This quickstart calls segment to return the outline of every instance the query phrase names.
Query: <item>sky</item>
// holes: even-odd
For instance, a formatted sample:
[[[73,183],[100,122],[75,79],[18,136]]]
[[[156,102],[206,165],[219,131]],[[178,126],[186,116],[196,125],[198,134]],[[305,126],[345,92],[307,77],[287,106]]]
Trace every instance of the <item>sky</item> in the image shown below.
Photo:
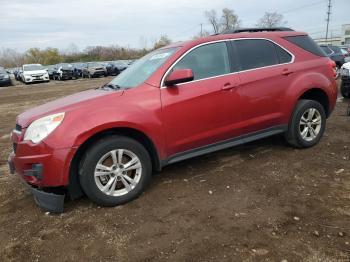
[[[296,30],[309,32],[314,37],[321,37],[325,35],[327,0],[173,0],[32,0],[0,0],[0,48],[11,48],[22,51],[32,47],[46,48],[53,47],[63,50],[76,46],[80,51],[89,46],[99,45],[106,46],[115,45],[136,48],[152,45],[161,35],[165,34],[174,41],[179,41],[189,39],[200,32],[200,24],[202,23],[204,29],[210,30],[210,26],[207,22],[203,12],[207,10],[215,9],[219,14],[224,7],[233,9],[240,19],[243,27],[255,26],[258,20],[263,16],[264,12],[278,12],[283,14],[288,26]],[[350,0],[332,0],[332,10],[330,26],[333,35],[340,35],[341,24],[350,24]]]

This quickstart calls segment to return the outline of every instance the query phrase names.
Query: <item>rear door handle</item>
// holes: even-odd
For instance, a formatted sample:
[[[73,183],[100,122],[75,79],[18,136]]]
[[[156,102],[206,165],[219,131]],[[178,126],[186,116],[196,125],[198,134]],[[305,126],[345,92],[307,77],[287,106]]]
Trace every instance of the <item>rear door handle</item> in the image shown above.
[[[225,83],[221,89],[224,90],[228,91],[238,87],[239,85],[238,83],[234,83],[232,84],[228,82],[229,83]]]
[[[282,75],[287,75],[285,76],[292,74],[293,72],[293,71],[287,68],[286,68],[282,70]]]

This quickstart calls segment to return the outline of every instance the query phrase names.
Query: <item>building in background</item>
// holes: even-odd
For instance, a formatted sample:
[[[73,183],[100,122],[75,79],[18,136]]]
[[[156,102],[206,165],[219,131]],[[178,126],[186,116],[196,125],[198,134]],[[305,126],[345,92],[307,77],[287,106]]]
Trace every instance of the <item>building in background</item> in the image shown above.
[[[346,24],[342,25],[342,40],[341,40],[343,45],[349,45],[350,47],[350,24]]]
[[[330,30],[330,35],[327,40],[324,38],[314,38],[315,42],[321,45],[322,44],[342,46],[342,45],[346,45],[350,46],[350,24],[343,24],[341,28],[341,32],[340,36],[339,33],[336,35],[333,34],[332,30]]]

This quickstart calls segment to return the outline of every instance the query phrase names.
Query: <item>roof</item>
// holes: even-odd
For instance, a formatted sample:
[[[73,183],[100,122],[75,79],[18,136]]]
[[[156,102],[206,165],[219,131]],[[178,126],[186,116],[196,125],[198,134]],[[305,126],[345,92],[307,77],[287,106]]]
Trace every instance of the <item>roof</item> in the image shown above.
[[[302,35],[306,35],[308,33],[295,31],[289,28],[280,27],[276,28],[243,28],[235,30],[230,32],[226,32],[219,34],[211,35],[206,37],[202,37],[197,39],[179,42],[173,43],[167,46],[162,48],[181,47],[187,46],[190,47],[204,43],[229,39],[250,38],[263,38],[278,37],[282,37]]]

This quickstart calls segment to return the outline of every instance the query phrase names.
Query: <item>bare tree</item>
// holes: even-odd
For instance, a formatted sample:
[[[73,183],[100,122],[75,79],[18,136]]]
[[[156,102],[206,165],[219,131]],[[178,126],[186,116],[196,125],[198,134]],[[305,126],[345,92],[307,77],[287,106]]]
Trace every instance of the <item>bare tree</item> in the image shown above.
[[[258,21],[257,26],[262,27],[270,28],[274,27],[283,26],[287,23],[284,19],[283,15],[276,12],[265,12],[264,16]]]
[[[0,51],[0,66],[7,67],[15,67],[19,66],[23,64],[25,60],[24,55],[23,53],[20,53],[13,49],[7,48],[2,48]]]
[[[234,10],[226,8],[225,7],[222,11],[221,22],[221,26],[220,31],[222,32],[236,29],[237,28],[240,26],[240,21],[238,17],[239,16],[235,14]]]
[[[218,16],[216,11],[212,9],[213,10],[207,11],[206,10],[205,15],[208,20],[208,22],[212,25],[214,33],[215,34],[219,33],[220,28],[220,24]]]

